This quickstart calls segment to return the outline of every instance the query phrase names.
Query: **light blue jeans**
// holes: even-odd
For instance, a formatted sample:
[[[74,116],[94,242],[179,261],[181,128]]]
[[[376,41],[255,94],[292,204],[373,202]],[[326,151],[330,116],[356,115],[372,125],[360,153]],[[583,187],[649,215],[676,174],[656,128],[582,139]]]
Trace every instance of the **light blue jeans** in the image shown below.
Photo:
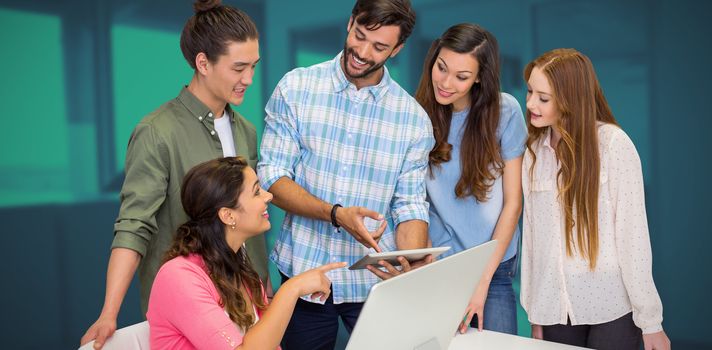
[[[517,310],[516,301],[512,284],[517,268],[517,255],[501,263],[495,272],[492,278],[484,308],[484,329],[516,335],[517,333],[517,319],[516,314]],[[478,328],[478,321],[476,315],[471,321],[470,326],[474,328]]]

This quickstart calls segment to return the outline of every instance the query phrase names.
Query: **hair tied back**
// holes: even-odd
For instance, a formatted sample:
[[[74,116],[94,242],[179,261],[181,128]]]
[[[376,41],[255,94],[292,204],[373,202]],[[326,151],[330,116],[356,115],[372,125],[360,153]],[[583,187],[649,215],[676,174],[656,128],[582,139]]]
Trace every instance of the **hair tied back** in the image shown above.
[[[197,14],[204,12],[206,12],[218,7],[221,5],[221,0],[197,0],[193,5],[194,12]]]

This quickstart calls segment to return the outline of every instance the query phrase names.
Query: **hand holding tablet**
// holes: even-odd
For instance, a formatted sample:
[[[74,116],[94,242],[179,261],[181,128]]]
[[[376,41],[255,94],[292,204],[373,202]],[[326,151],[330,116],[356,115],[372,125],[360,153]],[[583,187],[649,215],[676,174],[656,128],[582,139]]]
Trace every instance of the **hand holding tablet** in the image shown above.
[[[428,248],[405,250],[376,253],[369,253],[351,266],[350,265],[349,270],[364,269],[369,265],[379,266],[379,261],[383,260],[394,266],[399,266],[400,264],[397,258],[402,256],[409,262],[421,260],[428,255],[432,255],[435,258],[451,248],[449,247],[437,247],[435,248]]]

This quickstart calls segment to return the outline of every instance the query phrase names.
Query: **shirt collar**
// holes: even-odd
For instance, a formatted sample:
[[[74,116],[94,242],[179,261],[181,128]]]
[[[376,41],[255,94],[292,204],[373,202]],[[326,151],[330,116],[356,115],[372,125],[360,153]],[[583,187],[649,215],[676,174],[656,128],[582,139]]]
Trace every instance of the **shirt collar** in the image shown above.
[[[550,126],[546,128],[546,129],[542,135],[537,142],[538,144],[538,149],[547,149],[550,151],[555,153],[555,149],[551,146],[551,137],[552,127]]]
[[[210,123],[214,123],[214,119],[218,116],[214,116],[211,110],[193,94],[188,90],[187,86],[184,86],[177,98],[189,111],[193,117],[202,122],[205,121]],[[233,123],[235,120],[235,116],[229,104],[226,104],[225,110],[230,117]]]
[[[341,92],[350,86],[356,87],[346,77],[341,65],[341,61],[343,54],[343,50],[331,61],[332,69],[332,79],[334,86],[335,92]],[[364,87],[371,95],[375,101],[378,101],[387,93],[392,81],[387,67],[383,66],[384,72],[381,80],[377,85]]]
[[[543,146],[545,146],[551,148],[551,127],[547,127],[542,137],[541,144]]]

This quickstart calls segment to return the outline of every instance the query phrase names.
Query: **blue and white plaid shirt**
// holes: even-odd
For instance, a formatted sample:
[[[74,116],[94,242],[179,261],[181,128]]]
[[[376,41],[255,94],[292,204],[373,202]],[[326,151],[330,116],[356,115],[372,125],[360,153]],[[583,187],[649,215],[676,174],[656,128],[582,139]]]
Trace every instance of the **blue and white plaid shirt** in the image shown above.
[[[297,68],[286,74],[279,83],[266,106],[265,126],[257,172],[264,188],[269,188],[281,177],[290,178],[314,196],[329,203],[338,203],[344,206],[361,206],[383,214],[389,225],[378,244],[384,252],[395,250],[394,228],[402,222],[415,219],[428,222],[428,206],[424,182],[428,161],[428,155],[435,143],[429,117],[417,102],[389,76],[387,69],[378,85],[357,89],[345,76],[340,65],[341,53],[332,60],[306,68]],[[373,250],[365,247],[344,230],[336,230],[329,222],[312,219],[287,213],[274,249],[270,256],[282,273],[292,276],[330,262],[343,261],[351,264]],[[367,270],[338,269],[329,273],[334,303],[364,302],[370,289],[379,279]]]

